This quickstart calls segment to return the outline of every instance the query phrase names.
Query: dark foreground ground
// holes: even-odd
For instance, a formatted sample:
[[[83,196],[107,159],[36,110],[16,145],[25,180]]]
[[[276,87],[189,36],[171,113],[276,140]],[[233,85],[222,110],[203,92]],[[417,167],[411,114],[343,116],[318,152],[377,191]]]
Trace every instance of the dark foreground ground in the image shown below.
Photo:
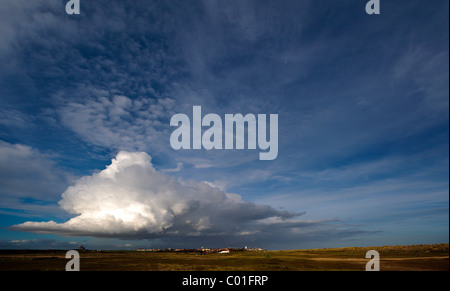
[[[195,253],[118,251],[80,251],[80,265],[81,271],[364,271],[368,260],[364,256],[368,250],[377,250],[380,255],[380,271],[449,271],[449,244],[437,244],[435,245],[399,246],[392,246],[361,248],[347,248],[257,252],[252,251],[238,252],[226,254],[212,254],[202,255]],[[69,260],[65,258],[66,251],[40,251],[22,250],[18,251],[0,250],[0,271],[64,271],[66,265]]]

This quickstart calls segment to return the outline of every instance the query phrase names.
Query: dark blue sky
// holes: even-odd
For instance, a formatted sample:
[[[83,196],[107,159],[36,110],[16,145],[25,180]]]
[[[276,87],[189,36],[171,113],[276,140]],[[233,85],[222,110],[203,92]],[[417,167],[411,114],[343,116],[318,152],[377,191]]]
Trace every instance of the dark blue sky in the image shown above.
[[[292,248],[434,243],[448,242],[449,138],[449,3],[443,0],[425,1],[381,0],[381,15],[366,15],[364,1],[286,1],[81,1],[81,15],[66,15],[64,0],[7,0],[0,3],[0,224],[0,248],[52,247],[63,248],[82,243],[93,248],[129,248],[177,245],[181,241],[194,247],[209,243],[212,247],[224,240],[230,244],[255,246],[275,249]],[[275,161],[260,161],[256,150],[175,151],[170,146],[170,118],[178,112],[192,116],[192,106],[200,105],[204,114],[279,114],[279,155]],[[148,164],[145,156],[129,155],[142,169],[136,176],[157,183],[129,180],[135,166],[120,168],[114,189],[127,189],[136,196],[105,190],[105,182],[98,173],[107,167],[120,151],[147,153],[152,158]],[[189,179],[207,206],[195,208],[198,198],[182,196]],[[112,232],[92,219],[112,217],[120,230]],[[130,211],[129,221],[118,219],[120,211]],[[100,196],[111,204],[107,210],[99,204]],[[111,197],[120,197],[130,204],[120,205]],[[151,220],[141,225],[136,219],[140,215]],[[159,189],[159,183],[167,183],[167,189]],[[172,181],[171,177],[179,178],[181,185]],[[175,206],[181,199],[185,208]]]

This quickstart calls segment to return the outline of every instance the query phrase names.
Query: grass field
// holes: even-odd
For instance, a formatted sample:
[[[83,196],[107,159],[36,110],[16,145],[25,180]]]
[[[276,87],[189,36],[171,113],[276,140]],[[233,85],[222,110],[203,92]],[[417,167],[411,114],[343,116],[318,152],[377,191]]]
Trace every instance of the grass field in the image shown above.
[[[449,271],[449,244],[437,244],[435,245],[397,246],[391,246],[360,248],[355,247],[345,248],[323,249],[257,252],[249,251],[226,254],[213,254],[201,255],[194,253],[157,252],[117,251],[105,251],[101,252],[91,251],[80,252],[80,261],[81,271],[364,271],[368,261],[365,257],[366,252],[373,249],[378,251],[380,255],[380,271]],[[17,251],[5,250],[0,252],[0,271],[64,271],[66,263],[70,260],[65,258],[66,251],[29,251],[25,250]]]

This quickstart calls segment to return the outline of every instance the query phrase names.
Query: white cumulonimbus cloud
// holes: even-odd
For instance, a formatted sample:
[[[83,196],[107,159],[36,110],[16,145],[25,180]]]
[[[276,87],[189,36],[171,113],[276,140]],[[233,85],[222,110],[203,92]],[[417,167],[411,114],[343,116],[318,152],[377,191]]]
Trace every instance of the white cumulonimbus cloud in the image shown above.
[[[68,236],[86,236],[131,239],[156,239],[175,238],[238,237],[263,234],[268,227],[272,226],[289,228],[305,226],[315,222],[301,221],[294,218],[302,214],[278,210],[268,206],[244,201],[240,195],[226,193],[206,182],[184,181],[158,171],[153,167],[150,156],[145,153],[134,153],[121,151],[103,171],[79,179],[62,194],[62,199],[59,203],[64,210],[75,215],[65,223],[47,222],[28,222],[10,227],[14,230]]]

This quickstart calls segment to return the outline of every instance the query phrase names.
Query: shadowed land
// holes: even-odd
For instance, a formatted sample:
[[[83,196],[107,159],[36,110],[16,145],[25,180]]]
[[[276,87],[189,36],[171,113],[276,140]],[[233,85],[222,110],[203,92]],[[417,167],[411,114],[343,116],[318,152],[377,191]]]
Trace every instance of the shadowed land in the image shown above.
[[[434,245],[396,246],[370,247],[356,247],[324,249],[277,251],[267,251],[261,252],[255,251],[233,252],[226,254],[213,253],[202,255],[198,253],[172,252],[106,251],[80,251],[80,261],[81,271],[364,271],[366,265],[369,260],[364,257],[368,250],[377,250],[380,255],[380,271],[449,271],[449,244],[436,244]],[[66,265],[69,260],[65,258],[66,251],[5,250],[1,250],[0,255],[0,271],[64,271]]]

